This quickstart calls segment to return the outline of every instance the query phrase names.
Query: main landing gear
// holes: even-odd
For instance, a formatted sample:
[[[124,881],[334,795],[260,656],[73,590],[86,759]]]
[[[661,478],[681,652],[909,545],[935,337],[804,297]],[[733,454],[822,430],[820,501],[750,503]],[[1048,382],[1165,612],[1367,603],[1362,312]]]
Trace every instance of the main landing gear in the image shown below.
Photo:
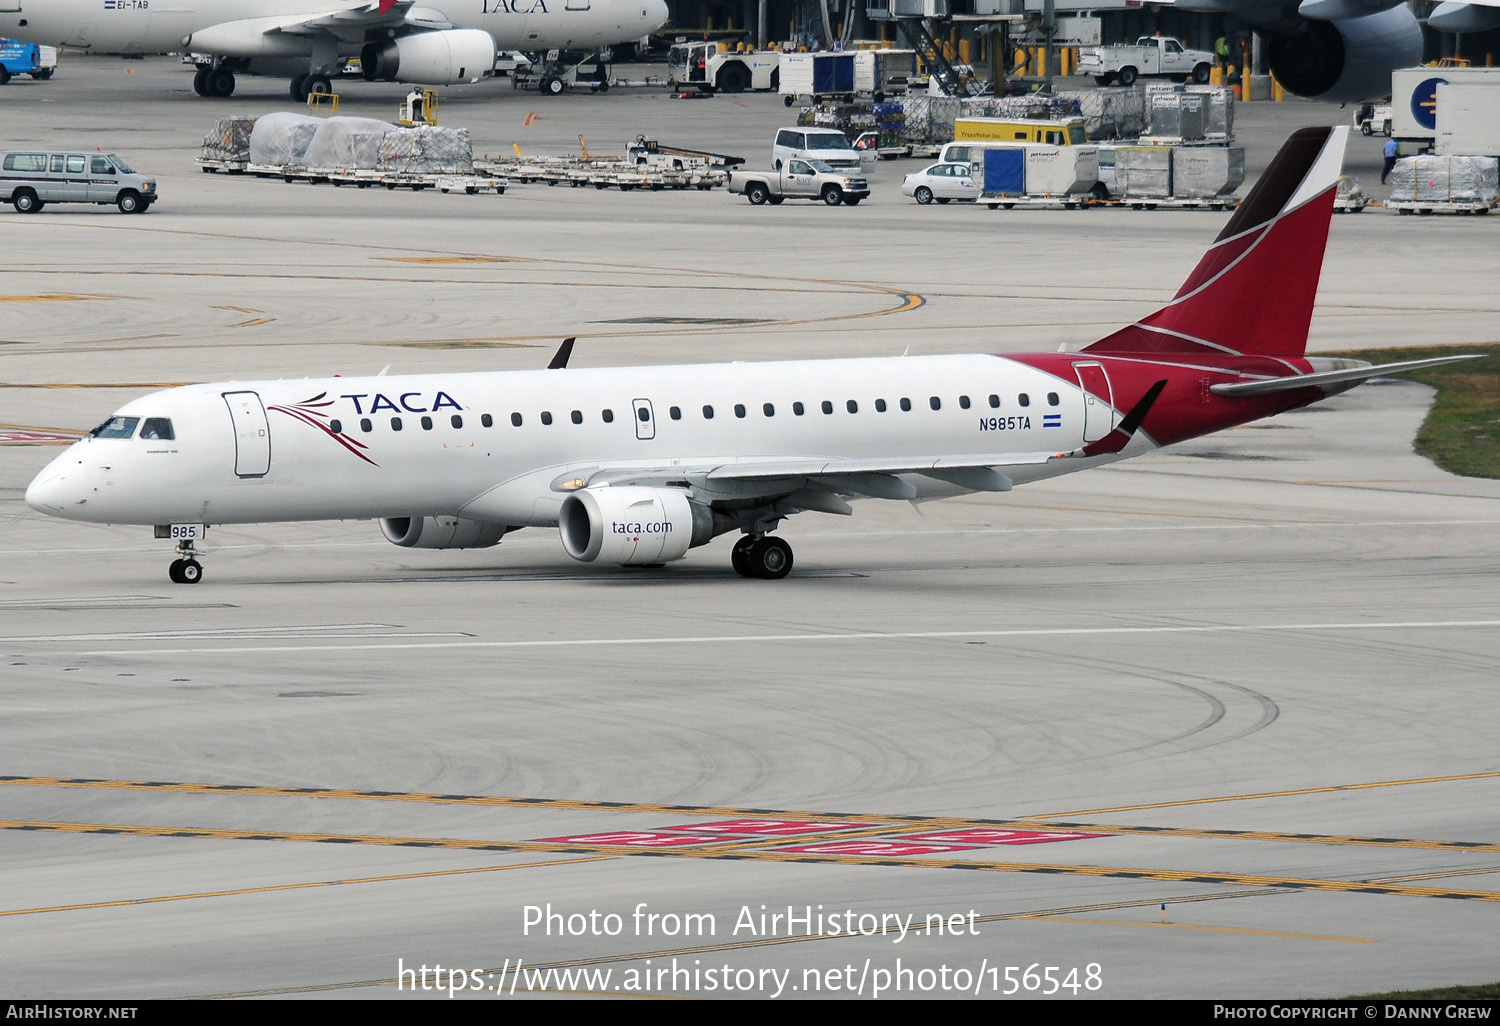
[[[173,560],[169,567],[169,577],[172,582],[180,584],[196,584],[202,580],[203,569],[196,557],[194,542],[190,539],[179,541],[176,551],[180,557]]]
[[[731,555],[732,566],[742,577],[778,580],[787,576],[793,565],[793,554],[790,545],[781,538],[768,535],[753,536],[748,534],[735,543]]]

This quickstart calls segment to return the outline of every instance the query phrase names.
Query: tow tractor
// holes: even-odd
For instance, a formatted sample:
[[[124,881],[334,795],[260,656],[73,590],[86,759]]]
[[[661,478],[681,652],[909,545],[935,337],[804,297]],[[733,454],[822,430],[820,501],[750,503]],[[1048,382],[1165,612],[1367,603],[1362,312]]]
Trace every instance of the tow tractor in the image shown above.
[[[538,63],[523,67],[519,66],[512,73],[512,87],[519,89],[536,89],[545,95],[558,96],[567,89],[586,83],[591,92],[608,92],[611,75],[609,55],[606,51],[549,50]]]

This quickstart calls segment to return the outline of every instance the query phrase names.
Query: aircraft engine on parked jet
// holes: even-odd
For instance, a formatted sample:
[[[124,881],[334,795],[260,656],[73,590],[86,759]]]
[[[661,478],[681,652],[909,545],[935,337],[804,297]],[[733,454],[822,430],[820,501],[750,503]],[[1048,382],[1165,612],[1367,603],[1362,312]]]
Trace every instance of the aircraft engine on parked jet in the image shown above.
[[[478,81],[493,74],[496,52],[493,39],[487,32],[473,29],[453,29],[414,34],[365,45],[361,53],[361,68],[366,81],[380,80],[429,85]]]
[[[1302,31],[1289,36],[1272,35],[1270,63],[1278,82],[1294,94],[1338,102],[1354,102],[1390,95],[1392,69],[1419,65],[1423,51],[1422,31],[1414,14],[1403,5],[1366,16],[1328,21],[1306,20]],[[1328,3],[1339,2],[1356,10],[1355,0],[1324,0]]]
[[[509,529],[507,525],[448,516],[426,517],[385,518],[380,520],[381,531],[387,540],[398,546],[431,549],[466,548],[482,548],[497,545]]]
[[[705,544],[715,536],[738,527],[738,522],[689,499],[685,491],[634,486],[586,488],[569,496],[562,504],[559,517],[559,529],[564,548],[571,557],[584,562],[600,561],[622,565],[658,564],[682,558],[689,548]]]

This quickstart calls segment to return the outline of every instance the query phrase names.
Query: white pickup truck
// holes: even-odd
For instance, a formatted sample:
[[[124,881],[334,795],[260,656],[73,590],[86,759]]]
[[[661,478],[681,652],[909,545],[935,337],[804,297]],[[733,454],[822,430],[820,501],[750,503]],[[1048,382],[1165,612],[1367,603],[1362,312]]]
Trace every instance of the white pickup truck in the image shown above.
[[[1177,38],[1162,36],[1141,36],[1134,45],[1120,44],[1103,47],[1082,48],[1079,52],[1078,73],[1093,75],[1099,85],[1109,85],[1117,79],[1123,86],[1133,85],[1139,76],[1166,76],[1178,81],[1192,80],[1198,83],[1208,83],[1215,56],[1207,51],[1185,49]]]
[[[793,158],[784,162],[780,169],[761,171],[737,169],[730,171],[727,186],[731,193],[743,194],[752,205],[778,204],[789,198],[819,200],[830,206],[845,205],[856,206],[869,195],[869,187],[866,179],[832,167],[820,161]]]

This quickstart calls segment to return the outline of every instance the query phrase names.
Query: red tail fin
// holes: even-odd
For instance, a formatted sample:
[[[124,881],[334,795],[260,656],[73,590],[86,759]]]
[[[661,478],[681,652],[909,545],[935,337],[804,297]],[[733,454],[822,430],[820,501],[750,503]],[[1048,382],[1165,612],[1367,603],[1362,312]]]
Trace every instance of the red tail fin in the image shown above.
[[[1300,129],[1286,142],[1171,302],[1163,308],[1087,347],[1086,352],[1114,354],[1134,353],[1231,354],[1281,356],[1304,355],[1347,132],[1346,127]]]

